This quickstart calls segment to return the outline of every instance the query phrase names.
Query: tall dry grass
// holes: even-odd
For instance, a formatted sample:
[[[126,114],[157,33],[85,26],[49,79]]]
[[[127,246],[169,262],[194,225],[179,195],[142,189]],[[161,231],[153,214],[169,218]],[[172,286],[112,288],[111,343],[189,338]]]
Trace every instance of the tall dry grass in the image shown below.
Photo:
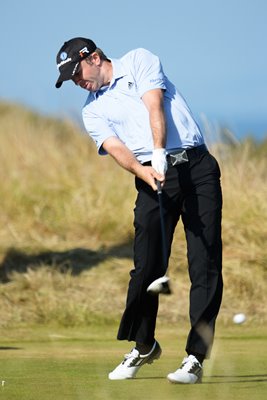
[[[129,271],[132,267],[131,243],[133,232],[132,223],[135,192],[132,176],[120,168],[108,157],[99,157],[91,140],[69,121],[60,121],[42,117],[18,106],[0,103],[0,141],[1,177],[0,250],[1,257],[0,276],[0,292],[1,324],[5,326],[34,323],[59,323],[65,325],[86,324],[112,321],[120,316],[124,303]],[[223,322],[228,322],[234,313],[240,311],[247,313],[250,321],[265,323],[267,319],[266,285],[267,253],[266,247],[267,229],[267,172],[266,142],[260,145],[248,140],[239,144],[235,142],[213,145],[211,150],[219,160],[222,172],[222,183],[224,198],[223,225],[225,291],[220,317]],[[177,228],[170,264],[174,295],[161,299],[159,320],[176,322],[187,318],[189,282],[187,274],[186,249],[182,226]]]
[[[125,237],[129,232],[131,217],[128,211],[128,202],[129,196],[133,196],[132,182],[134,178],[129,176],[116,165],[108,157],[98,157],[94,146],[86,135],[82,135],[78,128],[68,122],[63,122],[41,117],[27,110],[10,107],[4,104],[0,110],[1,125],[0,138],[1,144],[0,148],[1,166],[0,177],[2,182],[0,192],[2,202],[1,225],[0,233],[2,246],[7,247],[13,243],[17,246],[35,248],[42,247],[55,248],[67,246],[71,243],[93,245],[98,245],[100,241],[112,241],[119,236]]]

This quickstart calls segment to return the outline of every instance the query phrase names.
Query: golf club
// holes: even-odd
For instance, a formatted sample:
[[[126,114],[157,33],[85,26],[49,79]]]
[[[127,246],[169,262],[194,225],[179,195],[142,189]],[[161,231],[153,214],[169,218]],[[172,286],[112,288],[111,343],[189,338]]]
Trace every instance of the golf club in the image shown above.
[[[167,271],[167,264],[168,260],[167,253],[167,246],[165,229],[163,209],[162,194],[162,190],[160,181],[157,180],[157,191],[159,204],[160,218],[161,230],[162,242],[162,246],[163,264]],[[165,275],[155,280],[148,286],[147,291],[148,293],[156,295],[159,294],[171,294],[170,283],[169,285],[170,278],[166,276],[166,272]]]

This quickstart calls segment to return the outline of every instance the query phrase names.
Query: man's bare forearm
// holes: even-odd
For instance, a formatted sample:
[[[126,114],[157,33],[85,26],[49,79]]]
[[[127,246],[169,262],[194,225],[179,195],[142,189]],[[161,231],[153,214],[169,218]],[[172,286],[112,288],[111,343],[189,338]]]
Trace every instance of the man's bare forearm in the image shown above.
[[[155,149],[161,148],[165,148],[166,144],[166,124],[164,108],[164,95],[162,89],[155,89],[145,93],[142,98],[145,105],[148,110],[150,123],[153,139]]]
[[[104,150],[108,152],[120,166],[144,181],[150,185],[154,190],[158,190],[154,180],[158,180],[162,181],[162,176],[155,171],[151,166],[144,166],[137,160],[135,156],[118,138],[114,137],[109,137],[111,138],[106,139],[103,145]]]
[[[115,137],[110,137],[103,143],[103,147],[115,160],[119,165],[131,173],[138,176],[138,173],[142,167],[142,164],[138,161],[134,155],[120,140]]]

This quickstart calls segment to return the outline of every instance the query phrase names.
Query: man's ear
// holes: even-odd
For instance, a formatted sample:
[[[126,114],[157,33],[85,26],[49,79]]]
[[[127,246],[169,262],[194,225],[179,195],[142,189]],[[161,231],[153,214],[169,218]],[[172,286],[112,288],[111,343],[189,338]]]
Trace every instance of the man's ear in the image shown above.
[[[93,52],[91,55],[91,59],[94,63],[94,64],[98,66],[99,65],[101,64],[101,60],[100,57],[97,52]]]

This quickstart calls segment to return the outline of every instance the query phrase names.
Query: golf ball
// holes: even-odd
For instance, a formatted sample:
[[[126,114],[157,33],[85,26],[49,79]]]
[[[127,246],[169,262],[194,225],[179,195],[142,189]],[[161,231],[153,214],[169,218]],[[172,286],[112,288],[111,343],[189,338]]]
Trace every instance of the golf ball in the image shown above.
[[[233,318],[233,322],[236,324],[241,324],[245,322],[246,318],[245,314],[243,313],[237,313],[239,314],[235,314]]]

